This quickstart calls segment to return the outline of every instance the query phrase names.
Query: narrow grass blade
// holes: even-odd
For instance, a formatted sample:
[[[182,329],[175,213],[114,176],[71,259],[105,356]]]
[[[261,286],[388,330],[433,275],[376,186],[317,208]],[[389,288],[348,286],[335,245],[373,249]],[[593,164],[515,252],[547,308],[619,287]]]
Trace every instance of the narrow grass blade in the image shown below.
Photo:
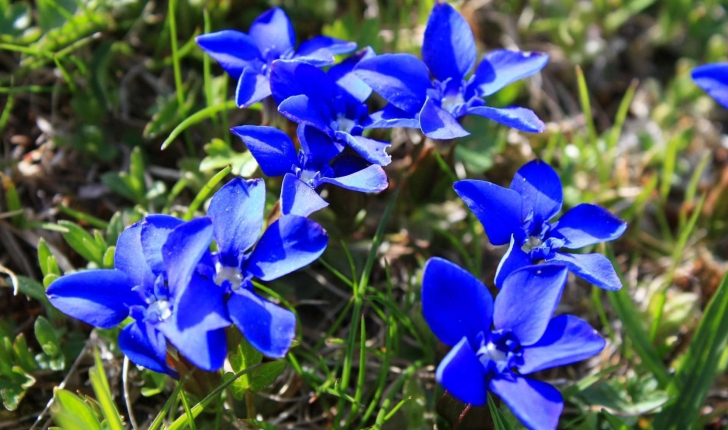
[[[90,369],[89,375],[94,392],[100,405],[101,410],[104,416],[107,428],[111,430],[124,430],[121,417],[113,401],[108,383],[98,349],[94,349],[94,354],[95,368]]]
[[[194,199],[190,205],[184,217],[185,220],[189,220],[193,217],[194,213],[204,201],[212,191],[217,184],[232,170],[232,166],[228,166],[213,176],[207,183],[200,191]]]
[[[189,116],[176,127],[172,131],[165,141],[163,143],[161,147],[162,150],[166,149],[173,141],[189,127],[206,119],[211,118],[218,112],[227,110],[238,109],[234,99],[225,103],[208,107],[201,110]]]

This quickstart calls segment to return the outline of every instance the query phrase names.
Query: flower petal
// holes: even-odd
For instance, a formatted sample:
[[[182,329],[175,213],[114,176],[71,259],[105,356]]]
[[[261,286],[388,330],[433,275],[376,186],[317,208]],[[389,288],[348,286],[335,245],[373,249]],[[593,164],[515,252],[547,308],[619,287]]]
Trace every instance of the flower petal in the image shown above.
[[[728,109],[728,63],[716,63],[714,64],[708,64],[697,67],[691,72],[692,78],[697,85],[704,90],[720,104],[724,107]]]
[[[528,428],[532,430],[554,430],[558,427],[559,418],[563,409],[563,402],[562,397],[558,390],[549,384],[539,381],[519,376],[501,377],[493,379],[489,383],[491,390],[495,393],[506,403],[513,414]]]
[[[461,126],[456,118],[447,111],[438,106],[438,103],[428,98],[420,112],[419,118],[420,126],[424,134],[431,139],[442,140],[454,139],[471,134]]]
[[[495,277],[495,285],[500,288],[503,284],[505,280],[512,272],[521,268],[532,264],[529,255],[522,250],[520,245],[516,245],[515,236],[512,236],[509,248],[506,254],[502,258],[498,266]]]
[[[410,114],[398,108],[391,104],[388,104],[381,110],[371,114],[364,124],[365,128],[391,128],[395,127],[412,128],[420,128],[418,113]]]
[[[227,311],[225,300],[225,290],[213,282],[198,275],[193,275],[187,287],[174,305],[174,321],[177,331],[186,332],[190,330],[207,331],[226,327],[231,324]]]
[[[162,253],[166,269],[169,288],[172,299],[176,301],[188,287],[197,266],[209,249],[213,236],[213,228],[212,221],[208,216],[191,220],[175,228],[168,236],[162,247]]]
[[[473,68],[476,60],[476,49],[473,34],[466,20],[449,4],[445,2],[436,2],[429,17],[424,36],[422,51],[422,58],[435,77],[440,81],[444,81],[450,78],[460,82]]]
[[[386,148],[390,147],[391,143],[387,142],[383,142],[361,136],[353,136],[348,133],[337,131],[335,134],[336,138],[346,143],[367,161],[374,164],[385,166],[391,162],[391,156],[386,152]]]
[[[523,356],[524,364],[518,367],[520,374],[528,374],[555,367],[571,364],[591,357],[602,351],[606,344],[605,340],[584,320],[570,315],[559,315],[550,321],[543,336],[539,341],[523,350]]]
[[[165,373],[176,379],[180,378],[178,373],[167,364],[166,359],[166,341],[162,333],[155,329],[152,325],[141,322],[135,322],[124,327],[119,334],[118,339],[118,345],[122,352],[134,363],[156,372]]]
[[[355,74],[377,93],[394,106],[411,114],[419,112],[426,101],[428,89],[432,88],[428,69],[423,62],[413,55],[409,54],[383,54],[360,62],[355,68]]]
[[[559,220],[557,224],[551,233],[551,236],[559,237],[565,240],[564,248],[575,249],[602,242],[614,240],[620,237],[625,231],[627,226],[626,222],[601,207],[591,204],[581,204],[566,212]]]
[[[207,213],[212,220],[214,231],[214,236],[220,253],[226,265],[237,267],[239,258],[256,243],[262,229],[265,203],[265,182],[261,179],[254,179],[246,181],[238,177],[229,182],[213,195]]]
[[[236,103],[239,108],[246,108],[262,100],[271,95],[270,82],[267,76],[258,72],[252,68],[249,67],[244,69],[238,81],[235,94]]]
[[[545,264],[534,266],[529,266],[512,272],[504,282],[500,292],[496,298],[493,316],[494,325],[497,330],[511,330],[519,340],[522,346],[527,346],[536,343],[543,335],[561,297],[566,281],[568,272],[565,266],[554,264]]]
[[[295,336],[295,327],[296,323],[295,316],[291,311],[282,308],[246,289],[238,289],[230,298],[228,302],[228,309],[235,324],[242,333],[247,341],[257,350],[267,357],[276,358],[283,358],[287,353]]]
[[[234,127],[230,130],[239,137],[240,137],[259,165],[264,174],[271,177],[281,176],[292,171],[294,167],[298,165],[297,153],[293,142],[286,133],[274,127],[246,125]]]
[[[361,61],[372,58],[376,55],[372,48],[367,47],[350,56],[338,64],[331,67],[327,73],[331,80],[353,97],[360,102],[366,101],[372,93],[372,89],[354,73],[355,66]]]
[[[249,32],[256,44],[263,58],[269,59],[278,58],[293,49],[296,43],[294,28],[290,20],[282,9],[276,7],[266,11],[256,18],[251,25]]]
[[[473,351],[467,338],[462,338],[445,357],[439,365],[436,371],[436,379],[442,386],[456,398],[462,402],[476,406],[483,406],[487,401],[487,376],[484,368],[474,351]]]
[[[489,182],[478,180],[462,180],[454,183],[453,187],[456,192],[482,224],[491,243],[497,246],[509,243],[512,236],[520,230],[522,225],[522,198],[516,191],[498,186]]]
[[[315,127],[307,126],[304,124],[300,124],[297,129],[297,133],[302,151],[306,158],[306,165],[299,167],[306,168],[312,168],[316,170],[320,169],[345,149],[345,145],[337,142],[322,131]]]
[[[267,228],[251,255],[247,261],[247,271],[255,277],[265,281],[273,280],[299,269],[315,261],[324,251],[328,242],[328,237],[324,229],[317,223],[304,217],[293,215],[287,215],[281,217]]]
[[[304,62],[320,67],[329,65],[335,62],[334,54],[345,54],[353,51],[357,48],[357,43],[338,39],[326,36],[317,36],[301,43],[294,57],[296,60]]]
[[[143,303],[137,294],[131,290],[134,286],[124,272],[114,269],[98,269],[78,272],[65,275],[53,281],[46,291],[46,295],[52,304],[63,313],[97,327],[106,328],[113,328],[123,321],[129,314],[129,306]]]
[[[196,41],[202,50],[216,60],[231,77],[238,79],[241,75],[246,67],[252,67],[258,71],[263,64],[260,53],[253,38],[246,34],[239,31],[231,30],[224,30],[222,31],[197,36]]]
[[[152,270],[155,276],[164,273],[167,269],[164,263],[162,248],[169,235],[175,228],[184,223],[181,219],[169,215],[159,214],[154,214],[146,216],[141,224],[141,240],[143,252],[148,265]]]
[[[561,210],[563,199],[563,193],[560,178],[554,169],[543,161],[536,159],[526,164],[519,169],[511,183],[510,188],[518,192],[523,199],[522,216],[525,221],[532,217],[533,225],[539,225],[555,216]]]
[[[281,188],[281,212],[284,216],[289,214],[307,217],[311,214],[328,206],[328,203],[313,189],[294,175],[290,173],[284,176]]]
[[[270,81],[271,89],[274,99],[279,104],[287,98],[300,95],[305,95],[321,104],[326,104],[331,103],[336,93],[335,85],[325,72],[314,66],[294,60],[277,60],[271,65]]]
[[[141,238],[142,225],[143,221],[139,221],[125,229],[118,237],[114,254],[114,267],[127,275],[132,285],[153,285],[155,276],[148,264],[144,254]]]
[[[349,190],[367,193],[376,193],[384,190],[388,188],[388,178],[382,167],[378,165],[369,165],[361,170],[344,176],[332,177],[324,177],[321,182],[332,184]]]
[[[181,331],[177,327],[171,318],[157,325],[157,327],[166,337],[173,346],[186,358],[196,366],[205,371],[214,371],[218,370],[223,366],[227,353],[227,348],[226,337],[224,329],[206,330],[200,325]]]
[[[539,133],[545,131],[545,124],[538,118],[534,112],[528,109],[520,107],[514,107],[496,108],[485,106],[472,107],[467,109],[467,113],[477,115],[497,122],[507,126],[521,131],[533,133]]]
[[[610,260],[600,254],[575,254],[556,252],[552,262],[566,265],[571,272],[598,287],[603,289],[612,291],[621,289],[622,284]]]
[[[478,334],[489,330],[491,325],[493,312],[493,299],[486,286],[471,274],[453,263],[438,257],[432,257],[425,265],[422,283],[422,311],[425,319],[434,333],[443,343],[452,346],[461,341],[464,336],[474,343]]]
[[[319,103],[316,99],[312,99],[304,94],[288,97],[279,104],[278,109],[281,114],[288,119],[296,123],[310,126],[329,134],[333,133],[331,126],[332,119],[330,107],[327,105]]]
[[[547,64],[549,58],[547,54],[539,52],[524,52],[504,50],[494,50],[484,56],[469,83],[468,90],[473,90],[479,97],[486,97],[493,94],[507,85],[537,73]]]

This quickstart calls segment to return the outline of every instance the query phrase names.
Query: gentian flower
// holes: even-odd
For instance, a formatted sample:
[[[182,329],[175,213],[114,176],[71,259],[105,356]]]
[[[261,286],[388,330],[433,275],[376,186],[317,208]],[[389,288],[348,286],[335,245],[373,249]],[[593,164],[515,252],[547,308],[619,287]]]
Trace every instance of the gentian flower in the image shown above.
[[[367,138],[361,135],[368,118],[368,107],[364,102],[369,96],[372,90],[351,72],[358,62],[375,55],[371,49],[365,49],[340,64],[335,66],[327,73],[309,64],[294,61],[278,60],[273,64],[270,78],[273,97],[278,104],[278,109],[281,114],[292,121],[316,128],[325,134],[330,140],[331,151],[341,152],[348,145],[368,162],[380,165],[388,165],[392,158],[384,150],[391,144]]]
[[[66,275],[54,281],[47,290],[47,296],[54,306],[68,315],[100,328],[113,328],[130,316],[135,320],[121,330],[118,340],[120,349],[132,362],[157,372],[166,373],[176,378],[178,373],[166,362],[167,340],[195,365],[203,370],[214,371],[222,367],[227,351],[226,338],[223,328],[231,324],[229,318],[218,310],[223,303],[222,298],[213,293],[220,288],[212,282],[197,276],[181,279],[177,268],[188,259],[187,246],[190,237],[179,235],[169,240],[174,229],[184,225],[182,220],[166,215],[151,215],[124,230],[118,239],[114,259],[114,269],[87,270]],[[194,301],[193,312],[179,312],[189,298]],[[163,248],[176,249],[180,252],[163,252]]]
[[[355,67],[355,73],[389,103],[383,110],[372,115],[372,121],[368,128],[406,127],[420,128],[425,135],[433,139],[452,139],[470,134],[458,123],[457,118],[470,114],[482,116],[519,130],[530,132],[542,132],[545,128],[543,122],[530,110],[519,107],[494,108],[486,106],[483,98],[491,95],[509,84],[539,72],[547,63],[548,55],[537,52],[517,52],[505,50],[497,50],[486,54],[472,76],[466,80],[466,76],[474,67],[477,55],[473,33],[464,18],[448,3],[437,1],[429,18],[423,41],[422,56],[424,63],[411,54],[385,54],[362,61]]]
[[[259,239],[264,217],[265,195],[265,185],[262,179],[244,180],[235,178],[219,190],[211,199],[206,217],[196,219],[178,227],[172,234],[188,238],[184,252],[186,256],[175,272],[181,283],[199,276],[216,287],[207,293],[216,304],[215,312],[229,317],[252,346],[268,357],[279,358],[285,356],[295,335],[295,315],[290,311],[282,308],[255,293],[252,282],[256,278],[265,281],[276,279],[311,263],[323,253],[328,241],[327,233],[316,223],[304,217],[292,215],[285,215],[269,225]],[[181,314],[197,312],[199,298],[190,291],[184,291],[178,309]],[[214,237],[218,250],[212,254],[209,250]],[[179,248],[164,250],[170,253],[180,252]]]
[[[552,264],[525,267],[512,273],[506,280],[494,302],[487,288],[479,280],[463,269],[445,259],[433,258],[425,265],[422,288],[422,308],[424,317],[434,333],[442,342],[453,347],[437,368],[436,379],[454,397],[468,404],[479,406],[486,404],[488,390],[497,395],[528,429],[548,430],[556,428],[564,405],[561,395],[552,385],[525,376],[539,371],[580,361],[598,354],[605,347],[605,341],[587,322],[570,315],[552,316],[563,291],[567,275],[566,267]]]
[[[318,66],[325,66],[335,63],[334,54],[343,54],[351,52],[356,48],[356,43],[323,36],[315,37],[303,43],[295,50],[296,38],[292,23],[282,9],[275,7],[261,14],[252,24],[248,34],[233,30],[226,30],[198,36],[196,40],[199,46],[209,55],[216,60],[231,77],[238,80],[236,92],[236,101],[239,107],[247,107],[271,95],[269,80],[271,63],[278,59],[293,59]]]
[[[480,221],[492,245],[503,245],[510,242],[510,248],[501,261],[496,274],[496,285],[501,286],[509,274],[518,268],[544,261],[566,265],[570,271],[597,286],[609,290],[621,289],[621,283],[610,261],[601,254],[574,254],[561,252],[561,248],[574,249],[616,239],[622,235],[626,228],[625,222],[599,206],[588,204],[581,204],[569,210],[554,224],[548,221],[561,211],[563,199],[562,185],[557,173],[544,161],[534,160],[521,167],[507,189],[486,181],[464,180],[454,183],[454,189]]]
[[[273,127],[257,126],[241,126],[232,128],[232,132],[240,137],[258,163],[264,174],[272,177],[284,175],[281,192],[281,210],[284,215],[291,214],[305,217],[329,205],[314,191],[322,185],[327,183],[347,189],[367,193],[384,191],[388,186],[387,176],[381,166],[370,164],[354,154],[339,154],[339,150],[327,135],[313,127],[302,124],[297,129],[301,150],[297,153],[293,142],[287,134]]]
[[[704,90],[720,104],[724,107],[728,109],[728,63],[714,63],[696,67],[691,73],[693,79],[696,84]]]

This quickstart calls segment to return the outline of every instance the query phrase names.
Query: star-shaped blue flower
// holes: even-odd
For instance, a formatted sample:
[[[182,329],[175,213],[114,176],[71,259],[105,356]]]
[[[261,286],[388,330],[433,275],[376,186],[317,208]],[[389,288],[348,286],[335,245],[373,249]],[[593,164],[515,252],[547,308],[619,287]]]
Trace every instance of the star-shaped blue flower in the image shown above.
[[[563,291],[567,275],[566,267],[552,264],[525,267],[514,272],[507,278],[494,302],[487,288],[474,276],[451,262],[438,258],[431,258],[425,266],[422,285],[422,310],[425,319],[434,333],[442,342],[453,347],[437,368],[436,379],[452,395],[465,403],[478,406],[486,404],[488,390],[498,395],[525,426],[533,430],[551,430],[556,428],[563,408],[563,401],[560,392],[551,385],[526,376],[539,371],[580,361],[598,354],[605,347],[605,341],[587,322],[570,315],[552,316]]]
[[[282,9],[275,7],[261,14],[252,24],[248,34],[233,30],[226,30],[198,36],[196,40],[199,46],[219,63],[228,74],[238,81],[236,92],[236,101],[239,107],[247,107],[271,95],[269,79],[271,65],[273,61],[280,59],[293,59],[318,66],[325,66],[335,63],[334,55],[352,52],[356,47],[356,43],[336,39],[324,36],[315,37],[302,43],[296,51],[296,38],[292,23]]]
[[[265,356],[276,358],[285,356],[295,335],[295,315],[290,311],[282,308],[255,293],[252,279],[271,281],[310,264],[322,254],[328,244],[328,236],[320,225],[304,217],[293,215],[286,215],[271,223],[259,238],[263,225],[265,201],[265,182],[261,179],[243,180],[237,177],[225,185],[212,197],[206,217],[195,219],[175,229],[171,241],[184,238],[184,245],[165,249],[165,254],[181,254],[174,272],[180,285],[199,276],[216,287],[206,294],[216,302],[215,312],[229,317],[243,334],[248,342]],[[192,291],[184,291],[178,309],[179,314],[196,313],[200,298]],[[209,252],[213,238],[217,246],[217,252]]]
[[[519,107],[494,108],[486,106],[483,98],[491,95],[509,84],[539,72],[547,63],[548,57],[545,53],[498,50],[486,54],[472,76],[466,80],[466,76],[474,67],[477,53],[472,31],[462,16],[449,4],[437,1],[429,18],[423,42],[422,55],[424,63],[411,54],[384,54],[360,62],[355,69],[356,75],[390,103],[382,110],[374,114],[368,128],[405,127],[420,128],[425,135],[433,139],[452,139],[470,134],[457,122],[458,118],[468,114],[478,115],[520,130],[530,132],[542,132],[545,128],[543,122],[530,110]]]
[[[720,104],[724,107],[728,109],[728,63],[714,63],[696,67],[691,73],[693,79],[696,84],[704,90]]]
[[[222,367],[227,351],[226,338],[223,328],[231,324],[226,314],[218,311],[223,304],[223,298],[213,293],[220,288],[211,281],[192,275],[180,282],[178,269],[185,261],[186,253],[163,252],[162,248],[170,245],[167,240],[175,228],[184,225],[182,220],[166,215],[152,215],[129,227],[119,236],[115,250],[114,269],[88,270],[65,275],[52,283],[46,291],[51,303],[61,311],[96,327],[113,328],[130,316],[136,320],[123,328],[118,339],[120,349],[133,362],[152,370],[177,377],[177,371],[169,366],[166,359],[167,340],[195,365],[204,370],[213,371]],[[183,293],[189,298],[194,298],[193,312],[180,312],[179,308],[187,306]],[[188,237],[179,237],[173,241],[177,247],[187,248]]]
[[[493,245],[502,245],[510,243],[510,248],[501,261],[496,274],[496,285],[501,286],[508,275],[516,269],[543,261],[564,264],[576,275],[601,288],[615,290],[621,288],[621,283],[610,261],[601,254],[574,254],[562,252],[561,248],[574,249],[616,239],[622,235],[627,226],[625,222],[599,206],[588,204],[581,204],[569,210],[553,224],[548,221],[560,212],[563,200],[562,185],[557,173],[544,161],[534,160],[521,167],[515,176],[509,188],[504,188],[486,181],[474,180],[457,181],[454,185],[454,189],[480,221]]]
[[[370,193],[384,191],[388,186],[387,176],[381,166],[371,164],[353,154],[339,154],[340,148],[324,133],[313,127],[302,124],[297,129],[301,150],[297,153],[293,142],[287,134],[273,127],[257,126],[241,126],[232,128],[232,132],[240,137],[258,163],[264,174],[272,177],[284,175],[281,192],[281,210],[284,215],[289,214],[306,216],[329,205],[314,190],[327,183],[355,191]]]
[[[270,84],[274,99],[278,104],[278,111],[291,121],[318,129],[331,140],[330,146],[340,152],[348,145],[368,162],[380,165],[388,165],[392,159],[386,152],[386,148],[391,144],[367,138],[361,134],[368,119],[368,107],[364,102],[373,91],[365,83],[357,78],[352,71],[356,64],[368,58],[374,57],[374,53],[370,48],[363,50],[325,72],[314,66],[296,61],[279,60],[273,63],[270,79]]]

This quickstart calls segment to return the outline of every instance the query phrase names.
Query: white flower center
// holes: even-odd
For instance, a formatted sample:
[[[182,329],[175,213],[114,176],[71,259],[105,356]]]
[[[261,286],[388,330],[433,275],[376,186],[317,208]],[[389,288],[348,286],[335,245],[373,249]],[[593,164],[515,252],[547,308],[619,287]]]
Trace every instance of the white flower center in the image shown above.
[[[346,117],[342,114],[338,114],[336,122],[337,121],[339,128],[339,130],[343,132],[350,133],[351,131],[356,125],[355,121],[350,119]]]
[[[442,99],[441,104],[442,108],[450,112],[458,106],[464,103],[465,101],[461,93],[451,96],[447,96]]]
[[[146,312],[149,315],[156,315],[159,321],[163,321],[170,317],[172,313],[171,306],[170,302],[166,300],[157,300],[149,305]]]
[[[540,246],[544,243],[543,242],[540,237],[531,236],[522,247],[521,250],[527,253],[531,251],[531,250]]]
[[[482,363],[483,362],[490,360],[497,362],[502,362],[506,361],[508,357],[507,353],[498,349],[494,343],[488,342],[481,347],[476,354],[480,357]]]
[[[234,290],[238,289],[241,286],[243,279],[240,273],[236,268],[223,266],[217,262],[216,266],[216,270],[215,283],[221,287],[226,280],[231,284],[231,288]]]

